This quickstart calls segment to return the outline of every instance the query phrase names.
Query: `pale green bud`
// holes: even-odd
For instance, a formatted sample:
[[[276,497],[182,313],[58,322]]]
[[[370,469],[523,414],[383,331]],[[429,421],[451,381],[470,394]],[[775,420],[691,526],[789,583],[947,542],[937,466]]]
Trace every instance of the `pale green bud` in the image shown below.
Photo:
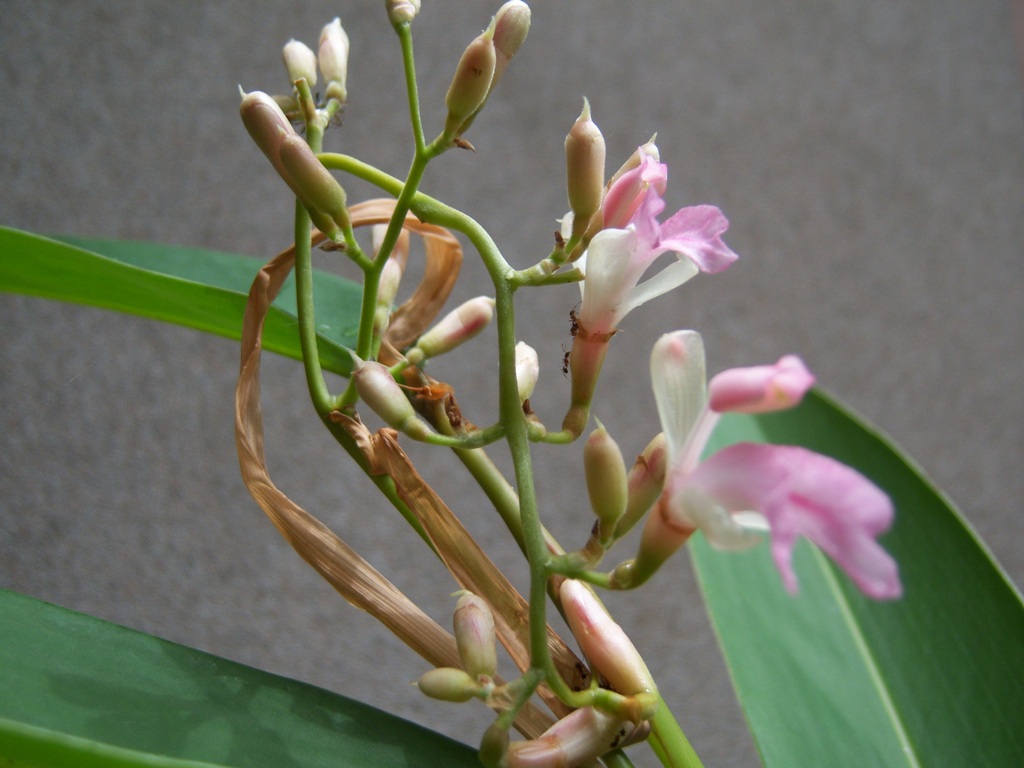
[[[287,135],[296,136],[295,131],[276,99],[260,91],[243,93],[240,108],[240,114],[249,135],[286,181],[291,185],[291,179],[281,163],[279,151],[282,142]]]
[[[461,596],[455,609],[453,621],[454,633],[460,658],[466,672],[476,680],[493,677],[496,671],[497,663],[495,626],[490,608],[483,599],[473,594],[467,593]]]
[[[503,4],[496,14],[494,24],[494,42],[496,53],[496,65],[491,87],[499,80],[511,59],[525,40],[529,31],[531,20],[531,12],[529,6],[521,0],[510,0]]]
[[[342,26],[339,18],[335,18],[332,22],[324,26],[319,37],[318,56],[319,65],[326,84],[326,95],[328,99],[334,98],[343,103],[347,100],[347,72],[350,44],[348,36]]]
[[[334,177],[322,164],[305,141],[295,133],[282,139],[279,151],[281,161],[289,176],[297,195],[313,216],[315,224],[332,237],[342,228],[347,228],[350,224],[344,190]],[[328,225],[328,229],[323,229],[323,217],[327,218],[333,226]]]
[[[311,88],[317,83],[316,69],[317,65],[317,56],[306,44],[292,38],[283,48],[283,59],[291,82],[295,82],[300,79],[305,79]]]
[[[389,19],[393,25],[411,22],[419,12],[421,4],[419,0],[385,0],[385,5]]]
[[[480,691],[480,686],[475,679],[464,671],[456,668],[441,667],[428,671],[417,680],[417,685],[422,692],[429,697],[440,700],[459,703],[472,699]]]
[[[491,25],[467,46],[458,64],[445,101],[448,112],[444,131],[447,136],[457,137],[462,133],[464,123],[475,114],[485,101],[491,85],[496,64],[496,53],[493,40],[494,24],[493,19]]]
[[[414,349],[419,352],[409,357],[414,364],[418,364],[424,359],[437,356],[451,350],[480,333],[489,323],[493,317],[495,301],[487,296],[480,296],[465,302],[442,318],[438,323],[419,338]]]
[[[605,143],[602,133],[592,120],[589,102],[585,98],[583,109],[566,138],[565,143],[568,200],[573,216],[572,235],[579,236],[585,233],[591,219],[600,209],[604,193],[605,155]]]
[[[599,533],[601,541],[609,540],[617,522],[625,511],[627,503],[627,473],[620,449],[599,421],[598,428],[592,431],[584,445],[584,468],[589,497],[592,509],[599,522]]]
[[[663,433],[658,433],[637,458],[628,475],[628,499],[625,513],[616,526],[615,534],[618,539],[624,536],[649,510],[662,492],[666,469],[666,439]]]
[[[374,361],[361,361],[354,370],[351,377],[357,392],[366,405],[385,421],[388,425],[417,439],[423,439],[431,434],[430,427],[418,417],[413,407],[387,367]]]

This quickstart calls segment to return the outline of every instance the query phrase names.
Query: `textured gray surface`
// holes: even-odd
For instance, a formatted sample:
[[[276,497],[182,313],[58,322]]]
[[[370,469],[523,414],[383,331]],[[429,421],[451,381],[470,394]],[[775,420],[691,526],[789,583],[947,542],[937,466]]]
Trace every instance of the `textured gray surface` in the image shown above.
[[[596,410],[628,454],[639,450],[657,426],[645,368],[650,344],[664,330],[692,326],[704,332],[711,371],[800,352],[824,384],[890,433],[961,506],[1017,583],[1024,581],[1021,318],[1024,307],[1024,170],[1020,96],[1007,8],[1002,2],[803,2],[536,2],[530,38],[470,135],[479,152],[446,157],[429,170],[424,188],[478,216],[516,265],[526,265],[548,248],[555,219],[565,210],[561,143],[586,94],[616,162],[656,131],[670,171],[669,207],[704,201],[720,205],[733,222],[727,240],[744,260],[726,274],[703,278],[628,317],[600,387],[606,402]],[[428,702],[408,686],[423,665],[370,620],[347,606],[292,554],[250,500],[237,476],[230,413],[237,353],[232,342],[99,311],[0,294],[0,584],[370,701],[472,742],[485,716]],[[376,0],[289,3],[3,2],[0,32],[0,224],[47,232],[144,239],[272,256],[289,238],[288,196],[238,122],[236,87],[283,90],[278,47],[293,35],[313,42],[321,24],[340,13],[354,44],[344,131],[327,141],[396,173],[408,162],[397,49]],[[272,472],[280,486],[339,531],[443,622],[453,585],[320,431],[307,403],[299,366],[273,358],[266,361],[265,390]],[[708,765],[756,766],[757,762],[683,557],[637,598],[615,602]],[[453,61],[498,4],[425,0],[415,35],[426,117],[436,127]],[[539,347],[544,373],[536,403],[549,421],[559,418],[568,387],[558,371],[574,287],[522,295],[522,336]],[[568,542],[581,539],[587,525],[574,453],[542,452],[538,477],[551,527]],[[417,452],[424,473],[464,500],[460,512],[500,563],[517,568],[514,552],[484,501],[463,487],[449,456]],[[492,406],[491,367],[464,353],[453,358],[451,377],[471,415]],[[484,270],[468,257],[458,298],[486,290]]]

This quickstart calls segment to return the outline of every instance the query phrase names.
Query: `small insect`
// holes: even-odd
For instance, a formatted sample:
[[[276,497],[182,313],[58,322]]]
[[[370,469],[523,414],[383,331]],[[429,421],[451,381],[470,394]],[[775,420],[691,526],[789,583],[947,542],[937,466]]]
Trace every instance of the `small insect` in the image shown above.
[[[562,345],[563,350],[562,371],[564,376],[568,379],[569,371],[569,363],[571,351],[566,349],[564,345]]]
[[[556,247],[560,249],[564,248],[566,242],[561,232],[556,230],[554,233],[555,243]]]
[[[575,307],[569,311],[570,323],[570,335],[575,339],[580,329],[577,313]]]

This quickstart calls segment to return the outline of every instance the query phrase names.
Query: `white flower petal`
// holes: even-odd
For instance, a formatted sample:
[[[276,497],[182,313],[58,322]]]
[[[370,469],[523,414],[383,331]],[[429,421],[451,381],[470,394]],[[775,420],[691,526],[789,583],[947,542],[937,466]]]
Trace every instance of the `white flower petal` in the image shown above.
[[[636,284],[627,282],[626,275],[630,262],[630,256],[635,246],[636,236],[634,230],[607,229],[601,231],[592,239],[587,251],[585,286],[579,319],[588,331],[601,333],[613,330],[620,316],[619,309],[628,292]]]
[[[622,316],[650,300],[664,294],[681,285],[699,273],[697,266],[689,259],[676,261],[667,266],[659,272],[633,289],[622,304],[620,310]]]
[[[651,379],[659,415],[667,443],[668,465],[673,466],[679,457],[691,430],[704,408],[706,399],[705,382],[705,358],[702,339],[698,332],[683,330],[664,335],[655,343],[651,357]]]

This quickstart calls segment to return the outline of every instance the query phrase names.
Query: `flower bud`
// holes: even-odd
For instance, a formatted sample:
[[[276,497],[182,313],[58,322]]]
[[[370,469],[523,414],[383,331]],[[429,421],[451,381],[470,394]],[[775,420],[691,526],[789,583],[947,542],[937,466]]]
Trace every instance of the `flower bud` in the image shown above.
[[[637,459],[629,472],[627,480],[628,496],[626,511],[616,526],[615,533],[616,538],[622,538],[643,517],[656,501],[662,490],[666,473],[667,443],[664,433],[659,433],[648,445]]]
[[[714,376],[709,383],[709,408],[717,412],[761,413],[782,410],[796,406],[816,380],[798,356],[786,355],[773,365],[758,366],[729,369]]]
[[[515,742],[509,745],[505,764],[506,768],[562,768],[581,765],[594,760],[615,747],[632,729],[632,725],[588,706],[573,711],[554,724],[537,739]]]
[[[291,83],[304,78],[311,88],[317,83],[316,69],[317,65],[317,56],[306,44],[292,38],[283,48],[283,58]]]
[[[359,395],[366,405],[390,426],[409,435],[415,439],[423,439],[431,433],[429,426],[417,416],[413,407],[398,384],[384,365],[373,361],[360,361],[352,374],[352,380]]]
[[[419,12],[421,3],[420,0],[385,0],[386,9],[390,22],[394,25],[411,22]]]
[[[480,686],[474,678],[461,669],[446,667],[441,667],[429,671],[422,675],[416,684],[423,693],[429,697],[440,700],[459,703],[467,701],[474,697],[480,690]]]
[[[417,361],[442,354],[451,350],[480,333],[493,318],[495,301],[487,296],[480,296],[465,302],[447,315],[417,341],[415,348],[421,354],[416,357]]]
[[[408,231],[404,229],[400,232],[394,248],[388,258],[382,269],[377,292],[377,306],[386,306],[389,310],[394,303],[407,262],[408,258],[410,240]],[[373,225],[371,236],[371,243],[375,255],[379,254],[379,250],[384,236],[387,230],[387,225]]]
[[[573,579],[565,579],[562,584],[559,592],[562,608],[569,626],[581,649],[593,668],[619,693],[627,696],[656,691],[655,683],[641,656],[620,626],[614,621],[589,588],[581,582]]]
[[[510,0],[500,7],[495,17],[494,43],[496,51],[496,63],[491,88],[499,80],[511,59],[525,40],[529,31],[531,20],[531,12],[529,6],[521,0]]]
[[[336,99],[343,104],[347,99],[347,88],[346,90],[348,60],[350,47],[348,35],[343,29],[339,18],[335,18],[332,22],[324,26],[319,37],[318,58],[320,69],[326,83],[326,99]]]
[[[489,679],[495,675],[497,666],[495,627],[492,613],[486,602],[478,596],[467,593],[461,596],[455,609],[453,621],[454,633],[460,658],[466,671],[475,681],[479,681],[481,677]]]
[[[282,109],[274,98],[260,91],[254,91],[243,95],[240,107],[240,115],[249,135],[274,166],[281,177],[291,184],[291,179],[281,163],[279,150],[284,137],[297,135]]]
[[[350,226],[345,193],[341,186],[329,171],[322,164],[305,141],[295,133],[282,139],[279,151],[281,161],[292,182],[293,190],[310,212],[315,224],[323,231],[334,239],[339,230]]]
[[[381,270],[378,287],[374,320],[374,338],[381,338],[390,322],[392,311],[408,259],[409,243],[409,232],[403,229],[400,233],[394,248]],[[381,242],[387,229],[387,225],[374,225],[371,236],[372,246],[375,256],[379,254]]]
[[[524,402],[531,396],[539,377],[539,360],[537,351],[524,342],[520,341],[515,348],[515,366],[520,403]]]
[[[586,232],[592,216],[600,210],[604,191],[605,155],[605,144],[603,136],[597,126],[591,119],[589,102],[585,98],[583,110],[565,139],[568,199],[573,216],[572,235],[581,236]]]
[[[491,25],[468,45],[463,53],[446,96],[445,104],[448,110],[444,133],[454,138],[461,134],[465,122],[472,117],[485,101],[491,85],[496,64],[496,54],[493,37],[494,29],[494,20]]]
[[[294,95],[275,94],[272,98],[278,105],[290,120],[292,115],[297,117],[301,114],[298,102]]]
[[[625,465],[620,449],[599,421],[598,428],[592,431],[584,445],[584,467],[587,487],[592,509],[599,522],[599,537],[602,542],[608,541],[615,529],[615,525],[625,511],[627,502],[627,477]]]

